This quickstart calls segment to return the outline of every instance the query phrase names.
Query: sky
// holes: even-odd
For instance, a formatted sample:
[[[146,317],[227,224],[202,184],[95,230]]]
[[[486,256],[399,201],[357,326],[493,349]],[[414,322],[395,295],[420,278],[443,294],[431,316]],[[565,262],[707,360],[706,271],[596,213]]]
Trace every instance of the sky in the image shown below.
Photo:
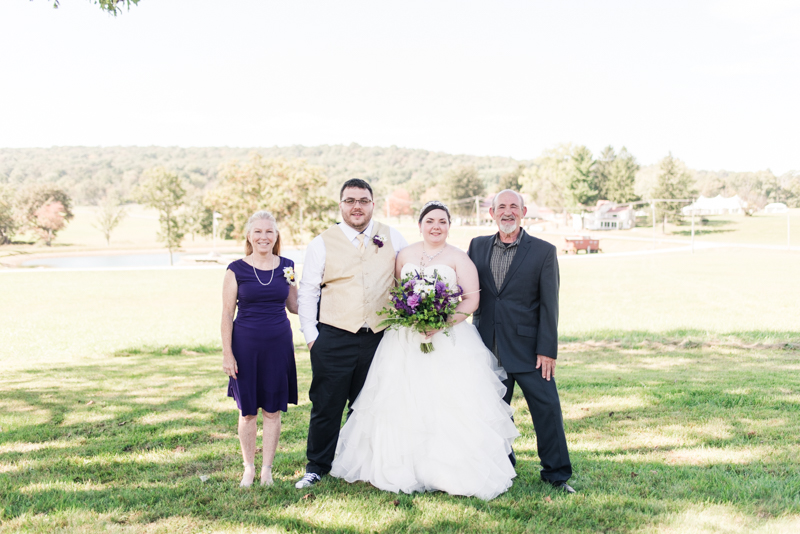
[[[455,153],[532,159],[560,143],[586,144],[597,156],[604,146],[625,147],[645,166],[671,153],[693,169],[741,171],[771,170],[779,174],[800,166],[800,2],[793,0],[563,0],[491,1],[146,0],[113,18],[87,0],[62,0],[58,10],[51,0],[1,0],[0,5],[0,147],[97,146],[265,146],[357,144],[364,146],[397,146]]]

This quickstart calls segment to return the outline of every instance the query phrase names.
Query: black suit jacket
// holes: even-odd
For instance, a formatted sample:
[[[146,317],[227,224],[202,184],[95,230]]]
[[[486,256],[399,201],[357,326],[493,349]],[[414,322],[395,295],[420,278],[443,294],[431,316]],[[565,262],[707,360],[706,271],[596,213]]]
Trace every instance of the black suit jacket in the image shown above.
[[[556,358],[558,343],[557,325],[558,321],[558,295],[560,279],[555,246],[531,236],[521,229],[522,235],[515,255],[501,288],[496,288],[490,265],[492,249],[496,235],[477,237],[470,242],[468,254],[478,269],[480,285],[480,304],[473,316],[473,322],[487,347],[491,349],[496,338],[499,355],[502,365],[507,372],[514,373],[535,371],[537,354]]]

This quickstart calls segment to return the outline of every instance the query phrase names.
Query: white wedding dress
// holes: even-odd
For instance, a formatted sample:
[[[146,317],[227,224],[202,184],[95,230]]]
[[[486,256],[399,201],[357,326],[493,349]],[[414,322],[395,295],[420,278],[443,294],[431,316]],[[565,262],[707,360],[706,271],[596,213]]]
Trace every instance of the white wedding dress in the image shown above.
[[[501,381],[505,374],[490,351],[485,347],[476,328],[467,322],[462,322],[450,329],[450,334],[438,333],[431,339],[435,350],[427,355],[420,350],[421,335],[407,328],[387,330],[377,350],[364,386],[353,406],[353,412],[341,431],[330,475],[350,481],[365,481],[382,490],[407,493],[438,490],[456,495],[475,496],[485,500],[492,499],[510,488],[516,473],[509,460],[512,442],[519,434],[511,418],[512,410],[502,399],[506,389]],[[445,264],[426,267],[428,275],[435,269],[452,288],[456,282],[456,272]],[[402,270],[403,276],[419,268],[407,263]]]

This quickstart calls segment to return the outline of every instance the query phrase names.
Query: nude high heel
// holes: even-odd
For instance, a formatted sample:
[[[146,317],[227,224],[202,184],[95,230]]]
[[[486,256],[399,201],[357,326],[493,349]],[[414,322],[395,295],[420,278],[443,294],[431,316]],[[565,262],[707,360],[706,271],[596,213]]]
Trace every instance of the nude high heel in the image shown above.
[[[272,465],[262,465],[260,477],[260,486],[269,486],[273,485],[273,480],[271,471],[272,469]]]
[[[255,468],[254,463],[249,463],[243,463],[245,470],[242,479],[240,483],[240,487],[246,488],[251,486],[253,482],[255,475]]]

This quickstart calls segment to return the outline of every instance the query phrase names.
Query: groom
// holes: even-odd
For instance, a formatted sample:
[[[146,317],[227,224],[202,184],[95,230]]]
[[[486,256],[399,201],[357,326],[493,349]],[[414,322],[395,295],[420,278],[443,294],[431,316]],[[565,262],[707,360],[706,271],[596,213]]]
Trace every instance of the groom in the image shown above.
[[[345,404],[352,405],[364,385],[370,365],[383,334],[378,313],[389,300],[389,291],[394,282],[396,254],[408,244],[398,231],[372,220],[374,206],[372,189],[366,181],[352,178],[344,183],[340,192],[340,206],[343,222],[333,226],[315,238],[307,247],[298,297],[301,328],[310,350],[312,378],[309,394],[312,405],[308,435],[306,475],[295,484],[298,489],[313,485],[329,472],[334,457]]]
[[[555,246],[529,235],[519,226],[526,210],[522,196],[513,190],[504,190],[494,197],[490,212],[500,231],[494,235],[474,238],[470,244],[468,254],[477,267],[481,292],[480,304],[473,316],[473,322],[487,347],[491,348],[508,375],[505,401],[510,404],[516,383],[520,386],[529,407],[537,438],[538,452],[542,467],[541,478],[564,492],[576,493],[567,483],[572,473],[565,435],[559,398],[554,378],[557,353],[557,342],[559,273]]]

